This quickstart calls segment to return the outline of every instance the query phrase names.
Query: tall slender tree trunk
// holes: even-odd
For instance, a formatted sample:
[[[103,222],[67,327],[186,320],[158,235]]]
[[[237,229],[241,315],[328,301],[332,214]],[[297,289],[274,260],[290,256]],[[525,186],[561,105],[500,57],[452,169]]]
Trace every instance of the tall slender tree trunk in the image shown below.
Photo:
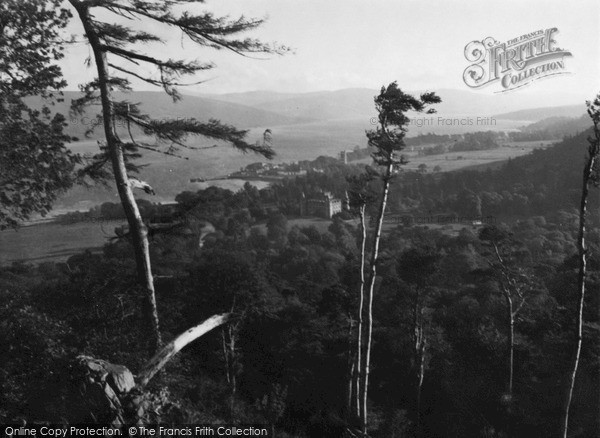
[[[365,218],[366,205],[364,204],[359,207],[360,227],[361,234],[360,241],[361,250],[360,265],[360,290],[358,314],[357,331],[356,357],[354,383],[355,389],[356,418],[363,419],[363,412],[362,405],[360,401],[361,394],[362,364],[362,356],[363,342],[362,338],[363,326],[364,295],[365,279],[365,267],[364,269],[366,254],[366,240],[367,236]]]
[[[349,315],[348,334],[347,359],[348,384],[347,389],[346,412],[349,419],[353,415],[354,379],[356,371],[355,369],[356,363],[356,352],[353,347],[354,321],[351,312]]]
[[[349,367],[349,371],[350,377],[348,382],[347,395],[347,408],[348,418],[351,419],[354,414],[354,407],[353,403],[354,395],[354,386],[356,371],[356,356],[355,352],[353,352],[351,347],[349,347],[350,360]]]
[[[122,145],[115,133],[115,129],[110,91],[109,78],[106,53],[102,48],[102,44],[93,26],[89,12],[88,5],[76,0],[69,0],[79,15],[94,55],[98,74],[98,81],[101,98],[104,133],[106,138],[107,146],[112,165],[115,181],[121,202],[128,221],[135,257],[139,284],[145,295],[144,315],[149,327],[152,353],[157,352],[161,345],[161,340],[153,277],[151,267],[147,229],[141,216],[128,180]]]
[[[420,295],[418,287],[417,289],[417,295],[414,310],[414,348],[415,358],[416,380],[416,408],[417,430],[417,435],[418,437],[422,436],[421,423],[421,402],[422,386],[424,378],[425,364],[426,339],[423,326],[423,308],[420,301]]]
[[[506,301],[508,329],[509,329],[507,348],[508,364],[508,370],[507,395],[509,406],[512,403],[513,391],[514,359],[514,330],[515,318],[525,301],[522,296],[521,301],[515,311],[514,307],[513,296],[518,296],[518,293],[510,288],[511,287],[501,281],[502,292]],[[496,243],[492,243],[496,257],[501,267],[503,273],[503,277],[507,280],[506,267],[498,247]]]
[[[362,388],[362,430],[365,435],[367,433],[368,423],[367,401],[368,397],[368,389],[370,370],[370,359],[372,344],[373,318],[373,304],[374,286],[376,278],[376,267],[378,260],[379,246],[383,221],[388,197],[390,181],[393,169],[393,164],[387,164],[385,175],[383,179],[383,189],[381,201],[377,219],[369,268],[369,280],[367,286],[368,295],[367,296],[366,323],[367,327],[366,346],[363,371],[364,371],[364,376]]]
[[[425,366],[425,352],[426,340],[424,337],[422,343],[419,360],[419,365],[417,387],[417,395],[416,399],[417,411],[417,433],[420,438],[422,435],[421,408],[421,403],[422,387],[424,378]]]
[[[226,378],[228,383],[230,386],[230,421],[236,421],[235,414],[235,399],[237,391],[237,369],[238,359],[236,350],[237,330],[237,323],[230,323],[227,327],[223,329],[221,333],[222,337],[222,346],[225,363]]]
[[[579,210],[579,225],[577,245],[578,247],[578,262],[579,266],[578,277],[578,288],[579,294],[577,312],[577,326],[575,340],[575,348],[572,369],[568,377],[568,386],[561,424],[561,437],[567,438],[568,434],[569,414],[580,357],[583,333],[583,315],[585,292],[585,285],[587,274],[587,251],[585,239],[588,194],[590,181],[592,177],[595,161],[598,157],[598,144],[600,140],[597,126],[595,126],[595,149],[593,142],[590,148],[588,159],[584,168],[583,177],[583,184]]]
[[[507,392],[509,399],[509,403],[512,403],[513,391],[514,358],[514,324],[515,316],[513,310],[513,303],[511,297],[507,295],[508,319],[509,324],[508,353],[508,362],[509,372],[508,379]]]

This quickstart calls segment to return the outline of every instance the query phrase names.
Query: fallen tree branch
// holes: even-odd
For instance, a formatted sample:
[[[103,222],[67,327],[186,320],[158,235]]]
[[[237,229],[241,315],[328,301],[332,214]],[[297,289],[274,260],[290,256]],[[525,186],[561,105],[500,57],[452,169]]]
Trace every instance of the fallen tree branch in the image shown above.
[[[147,363],[139,374],[137,388],[143,389],[156,373],[161,370],[166,363],[176,354],[187,345],[213,329],[228,322],[232,316],[229,312],[224,314],[214,315],[209,318],[200,324],[189,329],[170,342],[164,347]]]

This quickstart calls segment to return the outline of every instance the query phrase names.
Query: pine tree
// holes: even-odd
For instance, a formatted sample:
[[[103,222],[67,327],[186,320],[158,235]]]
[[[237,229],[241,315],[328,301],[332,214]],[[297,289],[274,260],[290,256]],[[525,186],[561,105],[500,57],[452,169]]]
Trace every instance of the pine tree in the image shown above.
[[[177,91],[180,77],[206,71],[214,67],[213,63],[158,58],[139,51],[141,46],[162,41],[154,34],[127,26],[98,20],[94,14],[97,9],[108,11],[119,17],[144,20],[147,29],[155,25],[163,25],[171,27],[200,47],[231,51],[238,54],[259,53],[281,54],[287,51],[286,47],[266,44],[251,38],[237,39],[240,33],[257,28],[264,20],[258,19],[218,17],[208,12],[197,14],[186,12],[178,13],[179,7],[192,2],[181,0],[157,1],[133,0],[68,0],[76,11],[91,47],[98,75],[97,79],[82,86],[85,95],[73,104],[76,110],[92,103],[100,102],[102,109],[101,119],[106,141],[102,153],[98,155],[93,170],[101,170],[103,165],[110,162],[114,178],[127,219],[134,249],[139,283],[146,296],[145,316],[149,323],[154,352],[160,347],[161,340],[146,226],[143,222],[129,183],[128,173],[137,168],[131,159],[136,157],[140,148],[175,155],[178,148],[195,149],[184,142],[188,136],[200,136],[227,142],[243,152],[253,151],[271,159],[273,152],[269,145],[248,143],[245,139],[247,132],[214,120],[203,123],[192,118],[184,120],[154,120],[141,112],[137,105],[127,101],[115,101],[112,90],[131,91],[129,78],[135,78],[160,87],[176,101],[182,97]],[[166,150],[136,140],[132,134],[132,126],[170,146]],[[139,65],[154,67],[159,73],[158,79],[135,68]],[[117,123],[127,127],[129,139],[121,139],[116,129]]]
[[[423,112],[430,114],[436,111],[428,106],[442,101],[434,92],[422,94],[418,99],[403,92],[394,81],[386,87],[382,87],[379,95],[374,98],[375,105],[378,115],[378,125],[376,129],[367,132],[368,143],[375,151],[372,155],[375,163],[384,169],[381,175],[382,185],[374,231],[368,270],[368,278],[365,288],[367,293],[366,300],[366,321],[365,352],[362,366],[361,405],[361,420],[362,432],[366,435],[368,427],[368,416],[367,407],[370,367],[370,358],[372,346],[373,318],[373,299],[379,253],[379,248],[383,223],[391,181],[401,165],[407,164],[406,158],[399,153],[407,146],[404,139],[408,130],[407,126],[410,120],[407,113],[411,111],[418,113]]]

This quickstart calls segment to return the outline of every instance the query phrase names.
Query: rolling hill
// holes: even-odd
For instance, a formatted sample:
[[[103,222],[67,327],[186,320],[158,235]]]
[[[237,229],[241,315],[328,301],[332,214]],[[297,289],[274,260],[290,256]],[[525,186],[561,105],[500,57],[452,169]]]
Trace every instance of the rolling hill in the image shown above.
[[[586,114],[579,117],[564,117],[558,116],[546,118],[521,128],[522,131],[527,132],[533,132],[537,130],[545,131],[559,138],[565,135],[574,135],[589,129],[591,123],[588,115]]]
[[[267,127],[303,123],[307,121],[257,108],[230,102],[226,102],[197,96],[186,96],[175,104],[168,95],[163,92],[142,91],[128,94],[120,93],[115,93],[115,99],[122,100],[128,100],[133,103],[140,103],[142,112],[146,112],[154,118],[176,119],[181,118],[195,118],[202,121],[214,118],[242,129],[257,127]],[[91,120],[99,110],[94,106],[81,115],[74,115],[68,116],[68,132],[75,137],[83,138],[86,130],[91,124]],[[80,92],[64,91],[63,102],[58,102],[52,107],[53,111],[68,115],[71,101],[81,96]],[[42,103],[42,98],[32,97],[26,100],[27,104],[38,109]],[[97,129],[92,138],[102,138],[102,131]]]
[[[266,90],[260,90],[258,91],[252,91],[236,93],[212,94],[208,94],[192,92],[188,95],[203,97],[215,100],[251,106],[257,106],[269,102],[285,100],[302,95],[299,93],[282,93]],[[180,91],[185,92],[185,89]]]
[[[359,123],[368,128],[369,121],[375,114],[373,99],[378,90],[363,88],[305,93],[280,93],[268,91],[258,91],[217,95],[185,95],[183,99],[175,104],[163,91],[144,91],[127,94],[115,93],[116,98],[141,104],[141,110],[156,118],[195,118],[199,120],[214,118],[242,129],[284,127],[307,125],[320,125],[328,132],[326,124],[330,121]],[[495,117],[502,120],[535,122],[550,117],[569,117],[580,116],[584,111],[583,103],[578,105],[543,107],[527,109],[529,100],[525,100],[516,93],[505,95],[496,95],[476,93],[470,91],[441,89],[437,91],[443,102],[435,107],[439,115],[447,118],[460,116],[481,117]],[[98,109],[94,108],[79,116],[69,116],[68,133],[82,139]],[[80,92],[66,91],[62,102],[58,102],[54,107],[55,111],[68,115],[71,100],[80,96]],[[26,102],[32,107],[41,106],[41,99],[33,97]],[[96,130],[92,138],[102,138],[101,130]],[[425,127],[425,131],[433,131],[444,126]],[[490,128],[469,127],[470,131]]]
[[[280,99],[265,101],[257,105],[258,108],[290,117],[309,118],[311,117],[320,121],[327,120],[355,120],[362,119],[367,120],[376,115],[373,103],[373,98],[378,92],[368,89],[345,89],[336,91],[310,93],[299,95],[285,99]]]
[[[378,89],[358,88],[304,93],[279,93],[268,91],[256,91],[239,93],[199,95],[210,99],[250,106],[292,118],[326,120],[367,120],[374,115],[373,98],[378,93]],[[535,121],[552,116],[579,116],[582,111],[577,112],[577,107],[583,108],[583,105],[555,106],[566,103],[577,103],[567,96],[535,96],[519,93],[494,94],[452,89],[440,89],[435,91],[442,99],[442,103],[436,106],[438,113],[446,117],[452,116],[467,115],[483,117],[510,118],[519,117],[515,120]],[[531,114],[524,112],[524,114],[532,118],[526,119],[514,112],[531,109],[531,101],[547,106],[535,109]],[[432,90],[409,90],[413,95]]]
[[[583,103],[576,105],[570,105],[551,107],[540,107],[516,111],[495,115],[496,118],[511,120],[530,121],[539,121],[545,119],[560,117],[573,117],[571,118],[581,117],[586,111],[585,103]]]

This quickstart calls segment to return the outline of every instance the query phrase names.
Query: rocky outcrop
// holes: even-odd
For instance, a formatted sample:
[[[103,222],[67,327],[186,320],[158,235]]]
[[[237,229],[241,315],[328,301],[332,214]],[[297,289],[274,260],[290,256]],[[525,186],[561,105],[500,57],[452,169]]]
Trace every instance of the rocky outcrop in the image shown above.
[[[143,367],[136,379],[126,366],[112,364],[104,360],[84,355],[77,356],[71,365],[71,372],[76,392],[74,404],[79,422],[91,422],[108,424],[119,426],[124,424],[155,423],[160,421],[161,412],[172,405],[168,391],[160,391],[155,394],[145,390],[148,383],[174,355],[187,345],[213,329],[227,323],[232,315],[227,313],[213,316],[182,333],[167,344]]]
[[[134,376],[126,367],[112,364],[103,360],[83,355],[76,357],[72,366],[72,375],[76,382],[80,404],[79,408],[90,421],[119,425],[125,422],[122,399],[135,387]]]

